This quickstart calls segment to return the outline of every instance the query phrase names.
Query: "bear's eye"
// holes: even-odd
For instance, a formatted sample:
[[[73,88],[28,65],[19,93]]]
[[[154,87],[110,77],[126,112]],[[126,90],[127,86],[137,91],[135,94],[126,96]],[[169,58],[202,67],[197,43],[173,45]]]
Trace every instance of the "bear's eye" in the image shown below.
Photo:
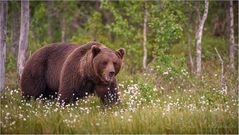
[[[107,65],[107,61],[105,61],[101,63],[103,64],[101,65],[105,65],[103,66]]]
[[[116,64],[117,66],[117,62],[113,62],[114,67]]]

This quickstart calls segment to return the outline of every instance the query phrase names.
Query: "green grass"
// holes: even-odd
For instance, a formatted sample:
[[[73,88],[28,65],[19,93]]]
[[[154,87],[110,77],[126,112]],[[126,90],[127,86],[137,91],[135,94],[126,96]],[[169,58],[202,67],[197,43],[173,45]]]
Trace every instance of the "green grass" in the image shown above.
[[[91,96],[91,97],[79,100],[76,104],[64,107],[60,107],[58,103],[54,101],[42,100],[27,102],[21,101],[20,90],[14,90],[6,88],[4,94],[1,99],[1,133],[231,133],[235,134],[238,133],[238,110],[237,105],[238,101],[236,96],[231,96],[219,93],[221,91],[211,90],[192,91],[190,90],[174,90],[166,94],[161,94],[157,91],[151,90],[158,94],[149,101],[147,101],[140,85],[131,81],[130,83],[120,84],[122,103],[119,105],[106,107],[102,105],[97,97]],[[150,87],[147,87],[149,91]]]

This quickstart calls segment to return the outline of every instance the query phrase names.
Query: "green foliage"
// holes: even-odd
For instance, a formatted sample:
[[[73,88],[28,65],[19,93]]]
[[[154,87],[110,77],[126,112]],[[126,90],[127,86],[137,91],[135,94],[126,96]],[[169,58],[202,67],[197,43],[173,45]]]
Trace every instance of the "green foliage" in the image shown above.
[[[102,9],[103,9],[110,12],[114,18],[114,19],[111,23],[106,26],[111,33],[117,37],[117,43],[119,47],[124,47],[127,51],[125,62],[127,66],[126,68],[131,72],[134,72],[142,67],[141,63],[142,49],[142,43],[139,42],[142,41],[142,26],[141,28],[143,21],[143,2],[141,1],[119,1],[117,2],[103,1],[101,5]],[[134,59],[134,61],[131,60]],[[141,27],[140,29],[138,28]]]
[[[157,45],[155,48],[156,52],[153,52],[158,55],[159,55],[159,52],[156,50],[163,49],[168,49],[170,45],[174,43],[180,41],[178,40],[182,37],[182,33],[183,29],[182,28],[185,20],[185,16],[182,13],[181,9],[179,9],[180,3],[172,4],[173,1],[161,1],[160,5],[153,5],[155,4],[150,5],[151,12],[149,12],[150,16],[149,26],[151,33],[150,31],[150,36],[152,36],[152,42]],[[161,12],[158,12],[158,8],[162,9],[161,10]]]
[[[6,57],[6,64],[7,62],[6,68],[6,72],[14,72],[12,71],[16,70],[16,60],[15,56],[10,55]]]
[[[183,74],[183,71],[186,71],[187,68],[185,62],[185,58],[180,56],[167,55],[163,55],[161,56],[155,60],[155,62],[152,66],[152,67],[159,75],[163,74],[176,77]]]
[[[111,24],[107,26],[111,32],[115,33],[118,36],[122,38],[127,42],[137,41],[138,38],[137,35],[139,29],[135,28],[138,27],[143,21],[143,17],[142,2],[140,1],[126,1],[122,0],[124,1],[115,2],[103,1],[101,7],[102,5],[102,8],[111,12],[114,18],[114,20]]]
[[[47,37],[44,35],[47,35],[47,28],[48,28],[46,16],[46,5],[43,3],[40,3],[36,4],[35,8],[35,12],[33,12],[33,14],[31,18],[30,29],[30,30],[32,34],[29,36],[31,36],[36,40],[37,38],[37,41],[42,41]],[[37,26],[42,26],[40,27],[35,27]]]
[[[138,57],[142,57],[143,54],[140,48],[142,48],[143,31],[144,9],[144,1],[123,1],[115,2],[104,1],[102,4],[102,8],[106,10],[111,12],[114,18],[113,22],[106,27],[119,38],[122,39],[117,42],[122,42],[121,45],[127,49],[127,56],[129,60],[134,59],[138,59],[134,61],[128,62],[127,61],[127,65],[133,65],[128,69],[136,70],[143,66],[139,61],[143,61]],[[150,1],[146,4],[148,11],[148,26],[149,28],[147,37],[148,41],[147,48],[154,50],[148,54],[158,56],[163,52],[169,49],[169,45],[171,45],[179,41],[182,36],[183,26],[184,20],[185,22],[184,16],[180,10],[182,4],[180,3],[172,4],[172,2],[162,1],[158,4],[154,1]],[[160,7],[160,13],[158,11]]]
[[[157,89],[152,86],[148,84],[140,83],[139,86],[139,90],[141,94],[142,98],[144,98],[146,101],[147,102],[154,100],[155,100],[156,94]]]
[[[202,59],[205,60],[219,60],[219,59],[215,50],[216,47],[217,49],[222,57],[223,57],[224,61],[227,62],[228,60],[226,59],[228,52],[229,40],[227,40],[223,37],[216,37],[210,38],[212,37],[208,38],[210,37],[206,34],[205,35],[203,38],[202,42],[203,50],[202,49],[203,53]]]

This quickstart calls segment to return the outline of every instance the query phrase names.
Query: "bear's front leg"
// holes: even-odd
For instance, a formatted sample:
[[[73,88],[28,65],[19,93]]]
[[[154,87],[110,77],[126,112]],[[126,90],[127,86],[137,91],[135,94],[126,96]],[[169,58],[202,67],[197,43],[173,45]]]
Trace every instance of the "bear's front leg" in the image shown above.
[[[116,81],[112,82],[112,83],[107,85],[103,84],[97,85],[95,87],[96,94],[100,97],[101,101],[106,105],[111,104],[116,104],[120,102],[120,99],[118,89],[116,83]]]
[[[75,93],[76,91],[80,89],[81,84],[78,80],[76,76],[72,75],[70,74],[72,73],[67,73],[69,74],[63,74],[63,76],[61,77],[59,89],[58,96],[58,98],[61,104],[64,105],[68,104],[71,102],[75,103],[73,102],[77,101],[73,98],[75,97],[77,93]]]

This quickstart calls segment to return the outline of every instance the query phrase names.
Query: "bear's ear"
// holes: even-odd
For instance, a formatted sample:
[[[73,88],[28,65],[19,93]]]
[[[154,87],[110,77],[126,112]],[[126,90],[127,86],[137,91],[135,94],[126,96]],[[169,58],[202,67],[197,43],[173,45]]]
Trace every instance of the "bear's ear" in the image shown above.
[[[94,57],[101,51],[99,47],[95,45],[94,44],[91,48],[93,56]]]
[[[125,49],[123,48],[121,48],[117,50],[116,53],[122,60],[123,58],[125,53]]]

